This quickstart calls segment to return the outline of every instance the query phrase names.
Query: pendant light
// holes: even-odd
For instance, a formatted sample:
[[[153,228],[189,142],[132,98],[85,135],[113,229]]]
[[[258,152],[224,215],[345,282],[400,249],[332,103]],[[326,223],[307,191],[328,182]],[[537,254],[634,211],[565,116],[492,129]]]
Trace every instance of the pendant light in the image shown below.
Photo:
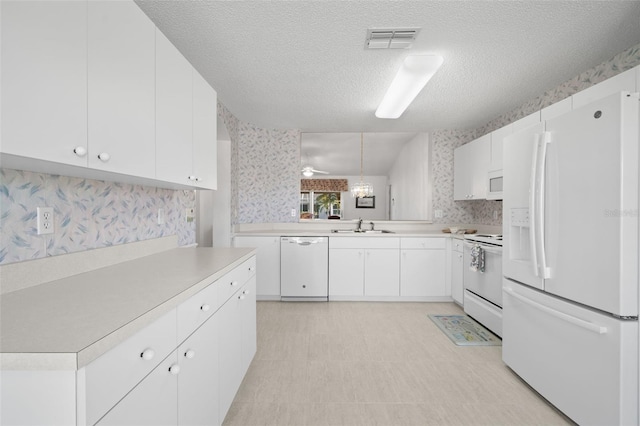
[[[364,150],[363,139],[363,133],[361,133],[360,150],[360,182],[351,186],[351,193],[354,198],[361,198],[371,196],[373,196],[373,186],[369,183],[365,183],[363,180],[363,154]]]

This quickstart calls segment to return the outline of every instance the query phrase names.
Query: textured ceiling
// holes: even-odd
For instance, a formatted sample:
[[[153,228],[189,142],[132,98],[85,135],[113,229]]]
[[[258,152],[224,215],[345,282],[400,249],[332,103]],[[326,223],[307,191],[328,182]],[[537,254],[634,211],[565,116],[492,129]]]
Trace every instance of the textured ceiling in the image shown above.
[[[469,129],[476,128],[626,49],[640,41],[640,1],[238,1],[179,1],[137,0],[138,4],[218,92],[219,99],[237,118],[264,128],[297,129],[313,132],[379,131],[420,132],[436,128]],[[376,119],[374,112],[404,58],[410,54],[441,54],[445,59],[444,65],[399,120]],[[421,27],[413,48],[406,50],[364,50],[367,29],[376,27]]]

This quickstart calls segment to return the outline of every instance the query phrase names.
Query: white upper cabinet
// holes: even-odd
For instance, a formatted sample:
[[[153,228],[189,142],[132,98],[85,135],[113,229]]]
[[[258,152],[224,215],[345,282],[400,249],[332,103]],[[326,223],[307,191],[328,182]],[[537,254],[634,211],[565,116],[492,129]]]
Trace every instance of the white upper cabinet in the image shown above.
[[[637,89],[637,82],[639,78],[638,74],[640,70],[639,66],[632,69],[628,70],[573,95],[573,109],[579,108],[594,101],[615,93],[622,91],[626,91],[635,92]]]
[[[55,2],[3,1],[0,6],[2,10],[2,89],[2,152],[20,156],[79,166],[87,166],[87,2]],[[73,152],[78,147],[79,156]]]
[[[89,167],[148,178],[155,178],[155,26],[133,1],[91,1],[88,8],[88,117]]]
[[[193,174],[196,178],[196,186],[207,189],[217,189],[217,93],[194,68],[193,73]]]
[[[193,109],[192,68],[190,64],[166,37],[156,28],[156,177],[160,180],[182,184],[189,184],[195,179],[192,171],[193,151]]]
[[[487,193],[487,174],[490,161],[491,135],[487,134],[454,150],[454,200],[465,200],[486,199]]]
[[[159,180],[206,189],[217,189],[217,94],[165,36],[156,29],[156,176]]]
[[[540,120],[545,121],[556,117],[562,115],[571,111],[572,107],[572,98],[568,97],[547,107],[543,108],[540,112]]]
[[[512,129],[511,133],[516,133],[523,129],[530,127],[541,122],[541,111],[537,111],[516,121],[512,123]]]
[[[2,120],[0,153],[5,167],[38,172],[177,188],[217,189],[217,94],[132,0],[116,1],[1,1]]]
[[[512,133],[512,124],[508,124],[508,125],[496,130],[491,133],[490,163],[488,172],[500,170],[503,168],[503,141],[505,137]]]

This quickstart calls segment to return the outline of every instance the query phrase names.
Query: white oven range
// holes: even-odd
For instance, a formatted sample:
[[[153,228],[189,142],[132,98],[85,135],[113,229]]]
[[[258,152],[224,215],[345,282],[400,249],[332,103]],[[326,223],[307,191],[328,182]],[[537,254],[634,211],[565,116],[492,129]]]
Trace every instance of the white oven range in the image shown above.
[[[470,316],[497,335],[502,337],[502,234],[473,234],[465,236],[463,259],[464,263],[463,280],[465,289],[464,296],[464,311]],[[475,258],[474,254],[481,254],[484,262],[479,265],[472,262]]]

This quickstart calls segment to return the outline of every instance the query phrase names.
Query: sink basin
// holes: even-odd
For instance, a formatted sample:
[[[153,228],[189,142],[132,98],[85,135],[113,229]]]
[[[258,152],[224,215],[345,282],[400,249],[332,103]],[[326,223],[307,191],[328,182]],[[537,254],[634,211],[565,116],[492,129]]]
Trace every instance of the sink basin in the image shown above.
[[[350,230],[334,229],[330,231],[333,233],[349,233],[358,234],[362,233],[367,234],[372,233],[376,234],[387,233],[394,233],[393,231],[385,230],[360,230],[362,231]]]

